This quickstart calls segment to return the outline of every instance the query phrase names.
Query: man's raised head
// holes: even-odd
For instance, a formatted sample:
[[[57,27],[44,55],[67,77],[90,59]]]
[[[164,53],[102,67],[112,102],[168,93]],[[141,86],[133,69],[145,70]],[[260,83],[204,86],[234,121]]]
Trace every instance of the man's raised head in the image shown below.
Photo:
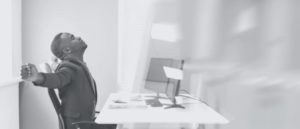
[[[51,50],[54,55],[58,58],[62,60],[67,56],[82,56],[84,52],[87,47],[87,46],[83,40],[79,37],[75,37],[73,34],[67,33],[58,33],[54,38],[51,45]]]

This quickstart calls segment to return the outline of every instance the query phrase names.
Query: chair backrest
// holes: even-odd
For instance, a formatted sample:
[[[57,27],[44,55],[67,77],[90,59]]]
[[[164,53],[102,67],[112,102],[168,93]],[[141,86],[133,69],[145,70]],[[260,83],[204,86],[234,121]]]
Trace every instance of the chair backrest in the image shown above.
[[[59,124],[59,129],[66,129],[66,128],[64,124],[64,120],[60,111],[61,105],[60,101],[57,94],[56,95],[55,89],[52,89],[48,88],[48,93],[54,107],[57,115],[58,116]],[[42,71],[46,73],[51,73],[53,71],[48,63],[42,63],[44,64],[40,64],[40,66],[39,66]]]
[[[64,120],[60,111],[61,107],[61,104],[57,95],[55,91],[55,89],[52,89],[48,88],[48,93],[54,107],[57,115],[58,116],[59,124],[59,129],[64,129],[66,128],[64,124]]]

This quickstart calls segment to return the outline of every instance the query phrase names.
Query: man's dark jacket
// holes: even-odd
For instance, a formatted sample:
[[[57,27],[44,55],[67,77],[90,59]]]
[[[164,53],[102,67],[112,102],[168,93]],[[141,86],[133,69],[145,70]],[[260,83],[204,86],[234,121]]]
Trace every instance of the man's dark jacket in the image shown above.
[[[95,108],[97,100],[97,94],[96,85],[87,68],[82,62],[74,60],[64,60],[57,68],[55,73],[41,73],[44,77],[44,81],[40,84],[35,84],[43,87],[52,88],[58,88],[59,92],[59,96],[61,100],[61,112],[64,117],[77,118],[80,120],[92,120],[95,115]]]

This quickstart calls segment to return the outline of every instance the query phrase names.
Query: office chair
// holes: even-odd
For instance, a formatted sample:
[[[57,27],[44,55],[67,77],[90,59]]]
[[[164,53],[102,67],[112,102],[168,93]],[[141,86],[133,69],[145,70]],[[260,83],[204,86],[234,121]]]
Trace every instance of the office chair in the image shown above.
[[[66,129],[66,126],[64,124],[64,120],[61,113],[59,109],[60,109],[60,105],[61,105],[57,95],[55,91],[55,89],[52,89],[48,88],[48,93],[52,102],[53,105],[58,118],[59,124],[59,129]],[[117,125],[115,124],[98,124],[93,121],[80,121],[72,123],[73,124],[74,124],[77,129],[80,129],[80,125],[87,124],[91,124],[91,129],[116,129],[117,127]],[[96,113],[98,114],[101,113],[97,111]]]
[[[59,109],[60,109],[60,105],[61,105],[57,95],[55,91],[55,89],[52,89],[48,88],[48,93],[49,95],[56,112],[58,117],[59,123],[59,129],[66,129],[66,126],[64,124],[64,120],[61,113]],[[91,124],[91,129],[116,129],[117,125],[115,124],[98,124],[93,121],[77,121],[79,122],[75,122],[71,124],[75,125],[76,129],[80,129],[80,125],[87,124]],[[95,112],[98,113],[99,115],[99,112]]]
[[[52,89],[48,88],[48,93],[53,105],[55,110],[58,117],[59,123],[59,129],[66,129],[66,127],[64,123],[64,119],[60,111],[61,104],[57,94],[55,91],[55,89]],[[91,124],[91,129],[116,129],[117,125],[115,124],[97,124],[93,121],[78,121],[73,123],[77,129],[80,129],[80,125],[85,124]],[[50,73],[52,72],[50,65],[47,63],[43,63],[45,64],[41,64],[40,67],[41,68],[43,72]],[[97,112],[96,110],[96,114],[99,114],[98,110]]]

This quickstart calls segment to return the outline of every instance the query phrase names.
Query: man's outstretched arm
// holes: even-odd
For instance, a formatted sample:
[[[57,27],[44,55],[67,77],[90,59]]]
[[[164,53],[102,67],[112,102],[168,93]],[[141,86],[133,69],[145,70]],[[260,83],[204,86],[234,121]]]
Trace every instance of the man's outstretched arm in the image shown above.
[[[36,66],[32,64],[27,64],[29,65],[24,65],[22,66],[21,75],[23,80],[30,81],[34,83],[35,85],[44,87],[53,88],[61,88],[67,85],[71,82],[72,78],[73,70],[70,68],[66,67],[62,67],[55,73],[44,73],[38,72]]]

